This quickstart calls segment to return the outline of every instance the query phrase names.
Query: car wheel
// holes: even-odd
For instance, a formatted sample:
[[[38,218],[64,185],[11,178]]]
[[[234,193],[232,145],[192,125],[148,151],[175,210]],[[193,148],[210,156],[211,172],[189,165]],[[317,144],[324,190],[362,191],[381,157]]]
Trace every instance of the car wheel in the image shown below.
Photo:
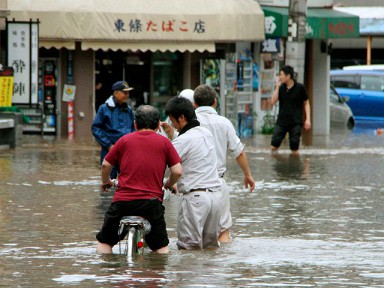
[[[352,117],[350,118],[349,119],[347,123],[347,128],[349,129],[353,129],[355,125],[355,122],[353,118]]]

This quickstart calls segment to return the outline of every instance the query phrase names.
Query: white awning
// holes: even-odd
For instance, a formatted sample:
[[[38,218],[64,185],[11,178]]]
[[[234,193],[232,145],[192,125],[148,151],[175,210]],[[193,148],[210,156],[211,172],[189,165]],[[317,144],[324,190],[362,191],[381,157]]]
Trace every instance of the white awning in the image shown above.
[[[360,35],[372,35],[370,36],[377,35],[384,36],[384,7],[335,7],[334,10],[359,16],[360,22],[359,20],[360,26]]]
[[[84,42],[83,49],[97,47],[96,43],[103,43],[101,50],[110,42],[111,49],[123,49],[133,47],[138,50],[146,49],[144,45],[139,45],[140,42],[149,43],[161,43],[160,45],[148,45],[149,50],[157,49],[157,46],[164,50],[185,49],[189,51],[196,51],[207,50],[207,44],[212,48],[212,43],[223,42],[260,41],[264,39],[264,14],[257,1],[253,0],[148,0],[116,0],[112,1],[98,0],[7,0],[7,9],[11,12],[7,20],[26,21],[40,19],[39,40],[50,41],[77,41]],[[187,48],[189,42],[191,47]]]
[[[129,50],[134,52],[139,51],[143,52],[150,51],[159,51],[163,52],[168,51],[173,52],[178,51],[183,52],[188,51],[192,52],[195,51],[202,52],[206,51],[211,52],[215,52],[215,43],[211,42],[185,42],[181,43],[164,42],[111,42],[103,41],[105,42],[97,41],[83,41],[81,44],[81,49],[84,50],[92,49],[93,50],[98,50],[100,49],[105,51],[110,50],[116,51],[118,50],[127,51]]]
[[[73,41],[62,41],[44,40],[40,40],[39,43],[39,47],[43,47],[48,49],[53,48],[59,49],[64,48],[68,49],[69,50],[74,50],[75,48],[75,42]]]

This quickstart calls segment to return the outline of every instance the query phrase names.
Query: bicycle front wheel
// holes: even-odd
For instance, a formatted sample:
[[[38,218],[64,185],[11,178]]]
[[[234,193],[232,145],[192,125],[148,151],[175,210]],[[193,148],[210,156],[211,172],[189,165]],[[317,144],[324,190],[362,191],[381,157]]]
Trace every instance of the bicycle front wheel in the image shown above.
[[[128,230],[127,247],[127,257],[130,258],[137,252],[136,238],[136,234],[137,230],[135,227],[130,227],[129,232]]]

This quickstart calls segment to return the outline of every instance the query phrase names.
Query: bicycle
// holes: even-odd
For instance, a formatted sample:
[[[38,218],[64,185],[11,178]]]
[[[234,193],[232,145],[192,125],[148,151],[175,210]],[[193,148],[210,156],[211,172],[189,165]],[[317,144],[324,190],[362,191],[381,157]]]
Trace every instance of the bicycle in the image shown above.
[[[142,255],[144,251],[145,241],[144,237],[151,231],[151,226],[148,220],[142,217],[138,216],[124,216],[120,221],[118,233],[120,241],[119,242],[119,253],[122,254],[121,243],[125,238],[125,249],[124,254],[127,255],[127,259],[131,259],[135,255]]]
[[[122,254],[122,247],[121,243],[125,240],[125,248],[124,253],[127,257],[127,260],[131,260],[134,255],[142,255],[144,251],[145,243],[145,237],[151,230],[151,226],[148,220],[140,216],[125,216],[120,220],[118,232],[119,239],[119,253]],[[113,179],[113,187],[106,186],[104,189],[107,190],[112,191],[117,189],[118,183],[117,179]]]

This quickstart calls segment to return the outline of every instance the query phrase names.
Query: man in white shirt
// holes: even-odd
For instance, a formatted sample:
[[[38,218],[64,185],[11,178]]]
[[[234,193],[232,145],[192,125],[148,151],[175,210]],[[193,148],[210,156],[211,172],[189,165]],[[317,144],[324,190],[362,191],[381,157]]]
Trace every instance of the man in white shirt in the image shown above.
[[[159,130],[158,133],[159,134],[168,138],[172,141],[173,140],[178,136],[178,132],[171,126],[171,122],[169,119],[169,117],[167,117],[164,122],[162,122]],[[185,98],[189,100],[192,104],[194,104],[193,95],[194,95],[194,91],[191,89],[183,89],[178,96],[179,97]]]
[[[243,172],[244,178],[244,185],[252,192],[255,187],[255,183],[250,170],[244,146],[241,142],[231,122],[225,117],[218,115],[214,107],[216,107],[216,93],[213,87],[204,84],[197,87],[194,91],[194,106],[195,104],[197,118],[201,125],[202,126],[207,128],[213,134],[215,141],[215,149],[217,156],[218,164],[217,169],[222,182],[222,187],[221,189],[224,196],[224,205],[222,211],[222,216],[220,221],[221,227],[221,232],[219,237],[219,241],[225,243],[230,241],[229,229],[232,225],[232,220],[230,210],[229,189],[224,178],[223,177],[226,171],[226,164],[227,154],[236,161]]]
[[[179,249],[187,249],[198,248],[203,249],[210,246],[219,247],[218,239],[220,232],[220,223],[222,203],[221,182],[217,172],[217,157],[215,151],[214,137],[209,130],[201,126],[197,120],[194,108],[191,102],[185,98],[175,97],[168,101],[165,110],[173,125],[180,134],[172,142],[180,157],[183,170],[183,174],[178,183],[178,189],[181,194],[181,198],[177,222],[177,232],[178,240],[177,245]],[[169,188],[165,183],[164,188]]]

